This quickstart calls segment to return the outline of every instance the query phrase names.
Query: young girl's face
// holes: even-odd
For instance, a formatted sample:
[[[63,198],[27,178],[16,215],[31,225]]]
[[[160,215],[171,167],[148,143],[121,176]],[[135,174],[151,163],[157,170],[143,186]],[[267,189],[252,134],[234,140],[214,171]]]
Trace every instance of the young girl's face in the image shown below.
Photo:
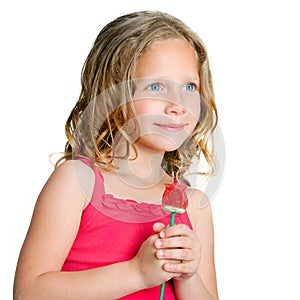
[[[135,70],[134,79],[136,88],[134,96],[134,103],[136,111],[136,115],[140,129],[140,137],[138,143],[151,148],[163,151],[172,151],[180,147],[185,140],[189,137],[196,125],[200,114],[200,104],[198,62],[195,50],[186,40],[180,39],[168,39],[154,42],[146,53],[140,57]]]

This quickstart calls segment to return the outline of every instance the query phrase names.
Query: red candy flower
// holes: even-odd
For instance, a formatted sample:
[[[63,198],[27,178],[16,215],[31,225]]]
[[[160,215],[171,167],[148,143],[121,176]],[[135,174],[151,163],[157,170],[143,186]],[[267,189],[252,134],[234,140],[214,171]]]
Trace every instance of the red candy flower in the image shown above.
[[[169,212],[173,212],[181,214],[184,213],[186,208],[188,204],[188,199],[186,195],[186,184],[180,182],[176,179],[175,179],[173,184],[165,184],[165,191],[164,191],[162,199],[162,203],[163,209]]]

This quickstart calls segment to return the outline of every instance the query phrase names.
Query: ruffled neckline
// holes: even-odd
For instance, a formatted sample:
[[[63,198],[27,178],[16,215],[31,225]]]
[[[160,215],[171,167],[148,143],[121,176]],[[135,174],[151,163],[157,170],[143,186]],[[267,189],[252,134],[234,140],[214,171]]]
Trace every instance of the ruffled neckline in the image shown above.
[[[102,213],[111,218],[126,222],[135,223],[142,223],[155,221],[171,214],[162,209],[161,203],[159,204],[144,202],[139,202],[135,200],[131,199],[127,199],[119,198],[110,193],[106,193],[105,189],[105,185],[104,178],[102,174],[99,170],[95,170],[96,179],[95,182],[95,187],[91,203],[94,207]]]

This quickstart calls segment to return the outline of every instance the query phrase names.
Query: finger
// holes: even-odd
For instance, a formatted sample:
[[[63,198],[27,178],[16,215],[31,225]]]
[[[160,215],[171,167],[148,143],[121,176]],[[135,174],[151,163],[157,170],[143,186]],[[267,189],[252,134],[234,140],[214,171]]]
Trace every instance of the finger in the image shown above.
[[[183,274],[192,274],[196,273],[198,268],[196,264],[193,262],[172,263],[168,262],[163,265],[163,269],[168,272],[170,273]]]
[[[156,254],[157,258],[162,259],[182,261],[198,261],[198,259],[200,256],[192,250],[188,249],[171,249],[167,250],[160,250],[156,251]]]
[[[183,236],[176,236],[174,237],[162,239],[157,239],[155,242],[155,247],[158,249],[177,248],[185,248],[187,249],[196,248],[198,247],[198,243],[193,239],[189,238],[191,237]]]
[[[187,225],[183,224],[180,224],[169,227],[167,227],[161,230],[159,234],[160,238],[166,238],[170,237],[177,236],[185,235],[190,236],[194,235],[194,233]]]
[[[181,277],[182,275],[182,273],[171,272],[167,271],[163,266],[163,270],[166,274],[166,278],[165,282],[170,280],[175,277]]]
[[[155,223],[153,226],[153,231],[156,233],[158,233],[165,228],[166,228],[166,225],[162,223]]]
[[[165,281],[167,281],[175,277],[179,277],[183,274],[178,272],[172,271],[171,272],[164,266],[168,265],[173,264],[171,265],[176,264],[180,264],[181,262],[182,261],[169,260],[165,260],[163,264],[162,265],[162,269],[166,274],[168,277],[169,278]],[[175,270],[172,267],[168,269],[173,270]]]

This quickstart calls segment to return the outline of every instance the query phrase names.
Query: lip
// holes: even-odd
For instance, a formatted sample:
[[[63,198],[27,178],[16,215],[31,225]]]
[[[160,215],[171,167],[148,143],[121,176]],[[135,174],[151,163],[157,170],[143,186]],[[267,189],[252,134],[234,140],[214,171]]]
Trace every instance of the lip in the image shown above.
[[[158,126],[161,130],[162,129],[166,131],[173,132],[180,132],[185,128],[185,124],[161,124],[155,123],[154,125]]]

